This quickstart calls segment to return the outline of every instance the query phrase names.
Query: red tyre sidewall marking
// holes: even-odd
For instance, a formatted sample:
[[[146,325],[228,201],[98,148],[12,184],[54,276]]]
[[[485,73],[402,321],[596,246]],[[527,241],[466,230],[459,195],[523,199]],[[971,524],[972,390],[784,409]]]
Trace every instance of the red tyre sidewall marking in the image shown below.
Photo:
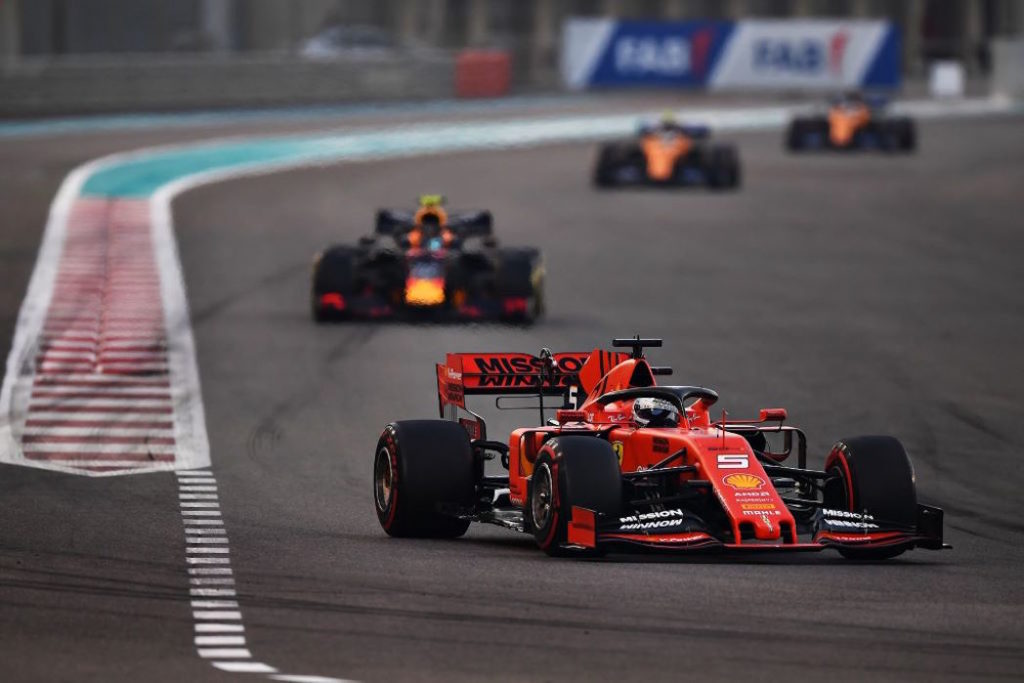
[[[560,520],[559,509],[560,502],[558,470],[558,464],[555,454],[551,448],[544,449],[552,458],[549,470],[551,479],[551,513],[548,533],[540,545],[542,549],[546,550],[551,547],[558,528]]]
[[[838,459],[844,471],[847,485],[848,499],[847,504],[850,512],[856,512],[854,495],[853,482],[850,469],[844,451],[840,448],[835,448],[830,455],[826,464],[826,470],[830,468],[833,458]]]
[[[397,513],[398,503],[398,485],[399,477],[398,472],[397,445],[393,430],[390,427],[385,434],[385,447],[390,461],[392,476],[391,494],[386,519],[383,526],[386,531],[392,528]]]

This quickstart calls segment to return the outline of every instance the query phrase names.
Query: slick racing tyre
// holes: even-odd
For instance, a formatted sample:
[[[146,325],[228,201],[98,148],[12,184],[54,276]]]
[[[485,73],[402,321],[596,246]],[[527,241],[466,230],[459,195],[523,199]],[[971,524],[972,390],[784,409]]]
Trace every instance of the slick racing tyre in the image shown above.
[[[817,118],[796,118],[791,122],[786,136],[785,145],[789,151],[801,151],[806,149],[810,146],[809,141],[813,138],[821,148],[828,144],[829,127],[826,120]]]
[[[905,117],[892,119],[889,124],[896,149],[903,152],[908,153],[912,152],[916,150],[916,128],[913,120]]]
[[[356,263],[359,252],[357,248],[346,246],[334,246],[323,252],[315,264],[312,279],[311,303],[312,317],[317,322],[343,318],[347,313],[348,299],[355,290]],[[327,305],[321,300],[324,295],[338,295],[339,299]]]
[[[711,188],[719,190],[738,188],[740,182],[740,164],[736,149],[731,146],[720,145],[711,148],[709,156],[708,169],[708,181]]]
[[[646,167],[646,159],[640,147],[632,142],[617,142],[603,145],[600,149],[593,176],[593,182],[596,187],[606,188],[615,186],[619,184],[617,177],[619,171],[631,166],[636,168],[640,171],[644,171]]]
[[[387,534],[397,537],[454,538],[464,535],[470,521],[444,514],[442,508],[470,508],[473,503],[476,485],[474,461],[468,434],[458,423],[445,420],[415,420],[395,422],[386,426],[378,442],[374,462],[373,482],[375,507],[380,524]]]
[[[614,158],[615,150],[613,146],[609,145],[604,145],[600,148],[594,169],[593,178],[593,184],[597,187],[609,187],[614,185]]]
[[[561,436],[547,442],[541,449],[535,463],[528,490],[526,515],[538,546],[550,556],[587,553],[566,548],[569,521],[573,505],[592,510],[597,513],[617,517],[621,511],[621,476],[617,457],[609,442],[594,436]]]
[[[786,137],[786,148],[790,151],[799,151],[804,149],[806,132],[808,122],[804,119],[798,119],[791,120]]]
[[[496,293],[503,301],[516,300],[525,300],[525,308],[506,311],[503,315],[503,320],[531,324],[544,314],[544,269],[541,255],[538,250],[529,248],[507,249],[501,251],[496,276]]]
[[[827,508],[867,514],[891,524],[915,528],[917,523],[917,499],[913,468],[906,451],[898,440],[889,436],[861,436],[841,440],[835,444],[825,462],[825,472],[832,476],[825,484],[823,505]],[[848,548],[839,550],[847,559],[870,560],[888,559],[903,553],[907,548],[899,546],[891,548],[871,549]]]

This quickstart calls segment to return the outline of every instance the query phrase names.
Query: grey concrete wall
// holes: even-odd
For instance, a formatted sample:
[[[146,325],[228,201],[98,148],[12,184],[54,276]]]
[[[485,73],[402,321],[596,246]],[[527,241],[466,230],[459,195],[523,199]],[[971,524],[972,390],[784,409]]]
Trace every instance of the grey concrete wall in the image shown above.
[[[0,71],[0,117],[54,114],[279,105],[284,106],[314,103],[454,97],[454,60],[446,57],[424,62],[394,59],[353,62],[313,62],[275,58],[236,58],[221,60],[193,57],[123,60],[85,59],[80,57],[66,63],[25,59]]]

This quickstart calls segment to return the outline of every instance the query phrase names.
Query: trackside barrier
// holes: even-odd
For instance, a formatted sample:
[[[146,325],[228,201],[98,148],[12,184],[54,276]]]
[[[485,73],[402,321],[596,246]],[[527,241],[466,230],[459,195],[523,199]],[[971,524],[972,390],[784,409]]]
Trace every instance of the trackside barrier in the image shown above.
[[[895,88],[901,84],[901,34],[895,25],[885,21],[831,19],[655,22],[571,18],[564,24],[560,71],[569,89],[647,86],[703,88],[715,90],[761,89],[830,90],[849,88]]]
[[[992,74],[991,85],[993,93],[1011,98],[1024,98],[1024,37],[1010,38],[993,40],[991,44],[992,60]]]
[[[204,55],[185,55],[147,56],[79,56],[61,59],[24,58],[0,71],[0,116],[21,117],[43,114],[71,114],[119,111],[169,111],[205,108],[250,107],[331,103],[448,98],[454,91],[454,59],[447,55],[428,59],[382,58],[323,60],[306,60],[267,54],[216,59]]]
[[[456,59],[455,76],[455,87],[457,98],[474,98],[499,97],[507,95],[509,90],[511,70],[511,61],[508,52],[496,50],[467,50],[460,53]]]

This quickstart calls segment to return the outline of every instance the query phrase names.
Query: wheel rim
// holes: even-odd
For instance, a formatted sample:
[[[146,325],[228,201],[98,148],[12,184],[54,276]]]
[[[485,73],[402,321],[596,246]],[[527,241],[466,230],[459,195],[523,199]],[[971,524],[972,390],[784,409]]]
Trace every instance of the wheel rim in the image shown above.
[[[540,529],[545,528],[549,521],[552,513],[551,507],[552,503],[553,484],[550,469],[547,464],[543,464],[535,470],[533,477],[533,494],[531,502],[531,511],[535,528]]]
[[[392,498],[394,479],[390,454],[386,448],[383,448],[378,452],[375,464],[374,482],[375,500],[378,509],[382,511],[387,510]]]

